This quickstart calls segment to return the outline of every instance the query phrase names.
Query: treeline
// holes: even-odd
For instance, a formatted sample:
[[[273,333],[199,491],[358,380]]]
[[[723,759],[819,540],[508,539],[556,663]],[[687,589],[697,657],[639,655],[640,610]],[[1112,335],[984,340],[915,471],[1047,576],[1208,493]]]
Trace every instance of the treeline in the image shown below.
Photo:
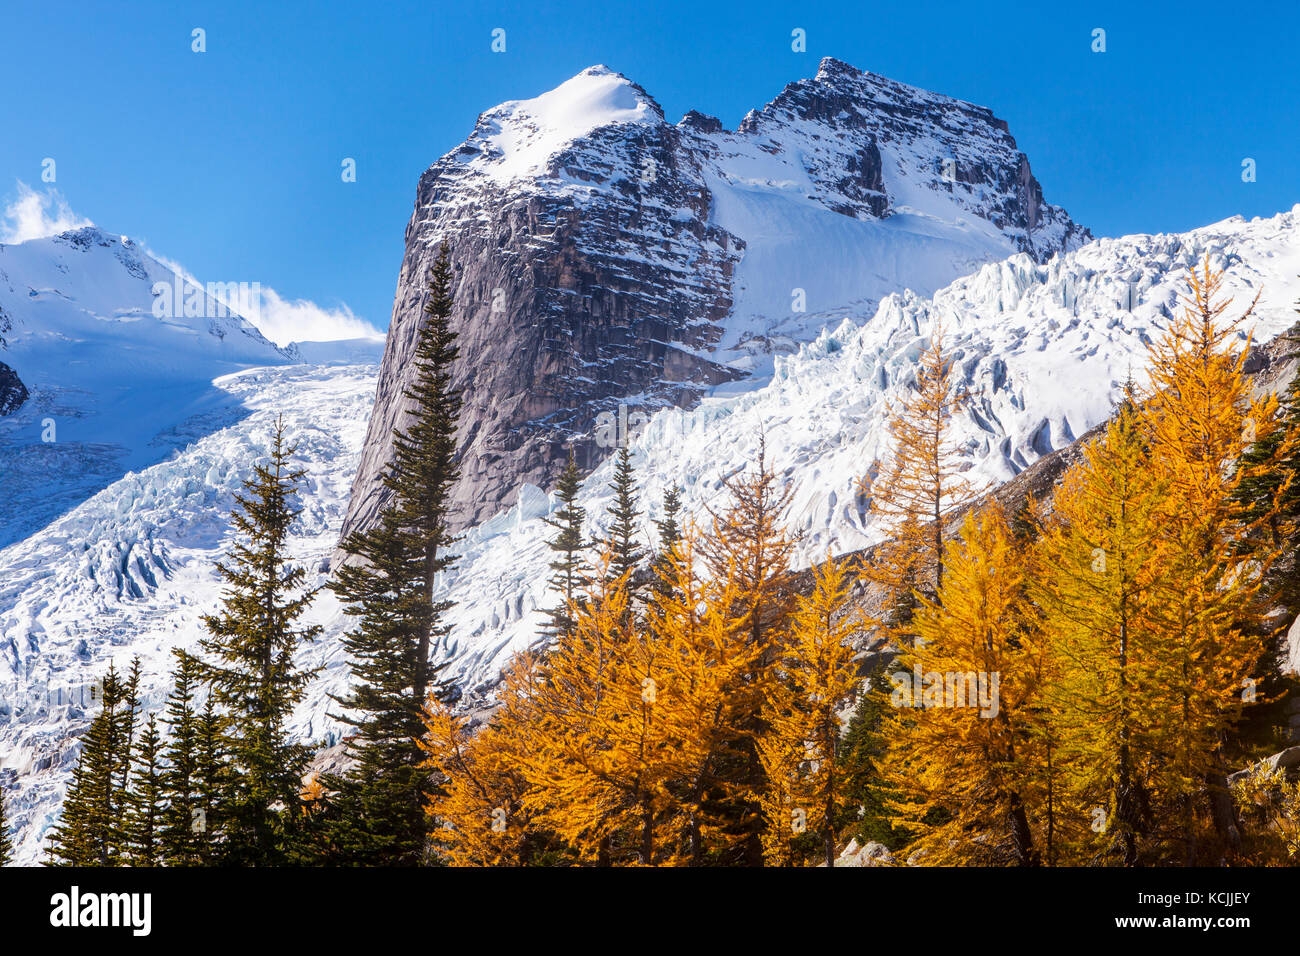
[[[885,844],[897,861],[923,865],[1129,865],[1294,862],[1300,849],[1300,789],[1276,773],[1228,774],[1286,743],[1275,723],[1289,684],[1276,665],[1278,631],[1294,615],[1300,511],[1300,383],[1279,400],[1251,396],[1239,331],[1248,315],[1225,320],[1218,273],[1193,270],[1185,310],[1152,349],[1149,386],[1128,389],[1114,417],[1049,500],[1008,512],[963,475],[952,424],[966,403],[938,331],[903,402],[890,412],[891,455],[867,469],[860,493],[888,530],[885,543],[852,561],[827,557],[802,577],[791,566],[797,541],[781,525],[791,493],[762,452],[706,513],[684,517],[678,491],[668,492],[652,549],[639,533],[644,513],[628,448],[617,453],[605,535],[590,539],[573,459],[557,484],[546,641],[508,666],[490,716],[470,717],[438,676],[448,631],[435,577],[455,560],[446,507],[458,472],[450,259],[444,246],[433,269],[406,427],[395,432],[387,505],[374,528],[343,543],[350,558],[330,584],[357,622],[346,638],[353,680],[335,715],[349,726],[344,772],[306,776],[310,750],[292,742],[286,724],[312,675],[295,667],[295,651],[319,631],[296,623],[314,596],[284,553],[303,477],[279,428],[235,512],[240,542],[220,570],[228,588],[197,655],[180,654],[163,722],[140,713],[138,664],[124,677],[111,669],[50,849],[54,863],[153,865],[829,865],[848,838]],[[885,596],[869,614],[858,590]]]

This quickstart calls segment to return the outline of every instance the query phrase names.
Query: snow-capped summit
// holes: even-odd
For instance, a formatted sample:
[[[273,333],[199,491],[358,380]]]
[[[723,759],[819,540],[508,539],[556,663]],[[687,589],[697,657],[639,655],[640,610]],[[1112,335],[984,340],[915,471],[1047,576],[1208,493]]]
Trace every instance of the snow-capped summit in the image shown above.
[[[575,443],[581,463],[594,466],[609,450],[595,437],[600,421],[626,402],[646,410],[694,406],[707,391],[738,382],[750,389],[771,375],[773,356],[809,340],[850,311],[869,311],[887,295],[907,288],[926,295],[984,263],[1022,251],[1041,263],[1089,238],[1062,209],[1048,204],[1006,125],[985,108],[890,81],[827,58],[813,77],[790,84],[768,105],[749,114],[735,131],[694,110],[672,125],[649,92],[606,66],[592,66],[541,96],[505,103],[482,114],[468,139],[433,164],[421,177],[391,320],[377,401],[348,519],[347,530],[370,523],[385,498],[378,477],[387,462],[432,259],[444,238],[452,247],[461,359],[455,380],[467,389],[457,524],[470,527],[508,505],[519,482],[548,487]]]
[[[514,179],[550,175],[550,162],[564,147],[601,127],[625,123],[654,124],[664,122],[663,110],[642,88],[604,65],[591,66],[551,91],[529,100],[508,101],[482,114],[472,134],[458,152],[458,159],[505,184]]]
[[[0,464],[6,491],[0,507],[0,548],[24,536],[127,471],[156,462],[187,442],[203,417],[241,414],[211,384],[215,377],[244,367],[287,363],[291,359],[227,304],[241,299],[239,285],[219,284],[200,286],[147,253],[135,241],[89,226],[55,236],[0,247],[0,316],[11,324],[2,358],[31,393],[15,412],[0,418]]]

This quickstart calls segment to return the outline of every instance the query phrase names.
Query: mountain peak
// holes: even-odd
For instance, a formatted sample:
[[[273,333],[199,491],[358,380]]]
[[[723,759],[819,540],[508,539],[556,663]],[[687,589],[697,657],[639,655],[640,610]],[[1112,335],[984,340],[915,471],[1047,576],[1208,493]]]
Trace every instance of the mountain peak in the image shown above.
[[[508,101],[482,114],[473,134],[459,152],[462,158],[501,182],[545,174],[551,158],[575,141],[603,127],[626,124],[655,125],[664,123],[663,109],[642,87],[605,65],[597,64],[585,69],[553,89],[530,99]]]
[[[482,114],[470,139],[429,167],[421,178],[390,327],[382,380],[344,531],[370,526],[387,493],[379,481],[399,418],[431,260],[442,239],[451,244],[465,357],[455,371],[458,383],[473,380],[475,394],[462,411],[465,471],[454,493],[461,528],[492,518],[520,483],[549,486],[574,449],[581,467],[591,467],[605,455],[598,423],[621,404],[692,407],[709,390],[772,374],[776,353],[903,288],[929,294],[980,264],[1024,251],[1040,262],[1087,239],[1065,211],[1046,203],[1024,155],[987,110],[899,84],[828,57],[815,78],[798,79],[730,132],[717,119],[692,110],[674,127],[643,88],[603,64],[591,66],[541,96],[505,103]],[[803,297],[804,308],[791,309],[792,289]]]
[[[834,57],[827,56],[822,58],[815,78],[820,81],[825,81],[840,76],[848,75],[855,76],[862,76],[864,72],[846,62]]]

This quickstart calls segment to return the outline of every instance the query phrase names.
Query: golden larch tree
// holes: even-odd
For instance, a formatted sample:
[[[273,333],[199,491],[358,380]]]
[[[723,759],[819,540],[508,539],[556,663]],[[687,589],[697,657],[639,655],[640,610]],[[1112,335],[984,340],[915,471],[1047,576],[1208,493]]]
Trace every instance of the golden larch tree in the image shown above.
[[[1058,740],[1056,764],[1065,770],[1065,783],[1073,811],[1057,816],[1070,838],[1066,860],[1092,862],[1115,852],[1126,866],[1138,864],[1141,838],[1148,828],[1153,772],[1164,744],[1159,696],[1152,692],[1164,651],[1161,612],[1170,597],[1165,573],[1167,556],[1158,534],[1168,487],[1153,466],[1140,411],[1130,397],[1125,400],[1103,436],[1086,447],[1081,461],[1068,472],[1055,498],[1055,514],[1035,553],[1034,600],[1042,612],[1041,631],[1050,647],[1053,680],[1047,692],[1048,739]]]
[[[1216,832],[1232,851],[1240,847],[1240,835],[1227,786],[1223,748],[1227,734],[1253,696],[1265,645],[1260,596],[1261,578],[1277,556],[1268,551],[1267,536],[1253,533],[1268,514],[1247,521],[1235,493],[1250,469],[1237,466],[1241,452],[1276,426],[1277,397],[1252,398],[1244,367],[1251,340],[1242,327],[1253,313],[1254,303],[1235,319],[1224,317],[1231,303],[1221,296],[1224,273],[1211,267],[1208,254],[1201,269],[1191,269],[1182,309],[1151,350],[1150,382],[1146,393],[1153,463],[1168,485],[1161,530],[1172,597],[1165,610],[1171,652],[1156,683],[1164,706],[1177,722],[1166,790],[1181,808],[1186,861],[1195,862],[1198,853],[1193,804],[1203,792],[1208,796]]]
[[[839,765],[840,710],[850,702],[859,683],[858,668],[850,638],[863,628],[857,615],[848,609],[849,576],[843,563],[827,555],[825,561],[814,567],[811,593],[799,596],[783,651],[764,701],[765,732],[758,742],[758,752],[769,784],[762,803],[767,822],[764,838],[765,856],[770,864],[791,864],[794,838],[806,831],[817,835],[825,864],[834,866],[837,821],[845,803],[849,778]]]
[[[548,833],[535,822],[535,809],[529,798],[530,784],[523,770],[523,757],[532,752],[550,729],[535,705],[541,666],[537,654],[526,652],[513,658],[503,674],[498,706],[485,726],[473,731],[466,716],[432,697],[425,713],[426,734],[421,746],[428,756],[424,767],[442,781],[426,808],[435,825],[430,836],[445,861],[454,866],[528,865],[553,845]]]
[[[1037,697],[1034,636],[1026,625],[1024,562],[997,507],[968,515],[950,552],[947,571],[937,599],[923,599],[914,622],[916,641],[900,655],[901,669],[892,673],[894,710],[884,723],[888,746],[880,768],[891,792],[887,802],[893,824],[916,834],[910,849],[921,864],[1034,865],[1041,861],[1029,816],[1037,797],[1030,793],[1038,757],[1032,751],[1037,739],[1030,730]]]
[[[942,587],[946,563],[944,525],[950,517],[975,499],[975,491],[964,477],[953,437],[954,418],[969,402],[968,393],[955,382],[953,358],[946,350],[944,329],[937,326],[919,360],[915,383],[901,404],[889,412],[890,453],[873,480],[863,476],[858,488],[870,498],[872,512],[882,520],[887,537],[864,572],[867,577],[892,591],[895,604],[902,607],[899,636],[906,638],[907,619],[914,610],[917,591],[933,599]]]

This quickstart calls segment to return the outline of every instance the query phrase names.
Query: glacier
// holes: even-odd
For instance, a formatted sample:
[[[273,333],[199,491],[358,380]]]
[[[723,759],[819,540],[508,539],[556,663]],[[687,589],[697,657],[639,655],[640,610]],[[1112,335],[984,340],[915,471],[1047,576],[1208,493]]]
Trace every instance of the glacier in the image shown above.
[[[1252,334],[1262,343],[1291,327],[1300,290],[1300,210],[1299,206],[1270,218],[1231,219],[1185,233],[1100,239],[1040,263],[1022,252],[983,267],[926,297],[907,290],[885,296],[878,306],[848,304],[807,317],[822,324],[814,339],[773,360],[770,377],[748,389],[718,388],[691,411],[664,409],[635,431],[629,443],[640,482],[647,544],[666,489],[681,486],[686,511],[700,518],[722,501],[724,479],[750,465],[762,440],[772,465],[795,491],[787,525],[799,535],[798,562],[868,546],[881,535],[855,480],[888,452],[883,413],[912,383],[917,355],[940,324],[973,402],[957,423],[957,440],[973,481],[992,487],[1105,420],[1126,379],[1143,380],[1147,349],[1175,312],[1188,268],[1204,259],[1226,271],[1225,289],[1242,309],[1259,292]],[[18,836],[18,863],[36,863],[73,768],[87,717],[83,691],[112,661],[124,668],[137,653],[143,661],[143,705],[156,710],[165,696],[171,648],[194,646],[202,634],[201,619],[221,598],[213,564],[230,544],[232,495],[265,450],[273,420],[283,414],[310,477],[291,547],[313,586],[324,584],[362,446],[379,370],[372,364],[294,364],[275,351],[270,362],[216,375],[208,383],[230,415],[177,421],[173,448],[120,476],[31,534],[0,549],[0,771],[11,779],[9,810]],[[556,502],[541,489],[526,483],[515,490],[516,504],[468,530],[458,544],[459,562],[439,580],[440,595],[454,601],[445,673],[461,687],[466,706],[490,702],[496,676],[511,654],[535,644],[546,606],[547,516]],[[331,593],[322,590],[309,615],[326,632],[302,651],[302,665],[321,669],[294,719],[294,731],[302,740],[331,745],[342,731],[329,695],[345,688],[349,676],[340,640],[349,623]],[[581,498],[595,536],[603,532],[613,463],[607,461],[584,480]],[[337,355],[306,348],[294,357],[338,363],[369,357],[346,346]]]

